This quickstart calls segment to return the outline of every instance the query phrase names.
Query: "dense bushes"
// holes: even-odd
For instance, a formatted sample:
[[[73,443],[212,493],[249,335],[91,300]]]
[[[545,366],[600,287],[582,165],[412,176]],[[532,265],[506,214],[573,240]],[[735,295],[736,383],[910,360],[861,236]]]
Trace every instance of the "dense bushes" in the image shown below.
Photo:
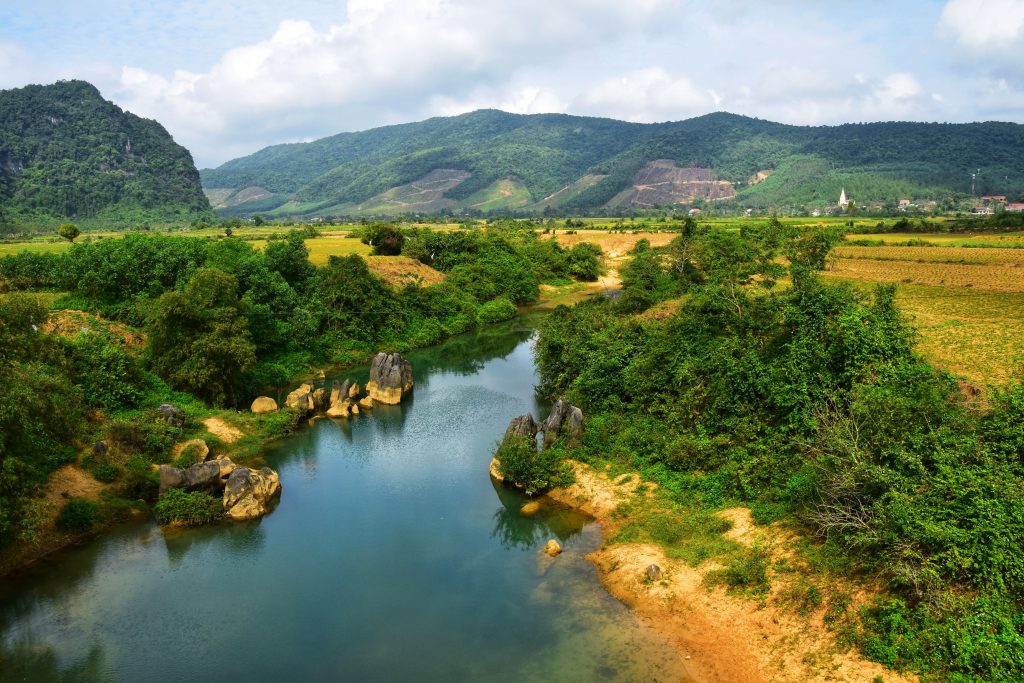
[[[913,353],[914,334],[897,311],[891,286],[866,297],[847,287],[821,285],[810,272],[824,248],[805,236],[765,233],[744,236],[742,245],[729,235],[696,234],[659,253],[642,249],[633,257],[632,272],[653,296],[632,296],[643,305],[596,301],[557,310],[544,323],[536,353],[546,393],[567,396],[590,414],[583,446],[588,453],[620,459],[653,478],[680,500],[714,506],[737,500],[749,504],[762,521],[784,515],[806,525],[853,568],[885,581],[890,595],[865,613],[862,627],[864,652],[890,665],[912,667],[955,680],[1021,680],[1024,676],[1024,616],[1024,562],[1018,550],[1024,527],[1024,384],[996,393],[991,409],[981,415],[965,405],[953,379],[927,365]],[[641,321],[625,314],[667,296],[683,296],[679,312],[665,321]],[[778,253],[790,253],[793,288],[776,292]]]
[[[71,498],[62,508],[56,520],[56,527],[62,531],[75,534],[89,531],[101,520],[102,516],[99,504],[95,501],[83,498]]]
[[[190,526],[196,526],[206,524],[220,519],[223,515],[223,505],[222,500],[201,492],[187,492],[182,489],[168,489],[160,498],[155,507],[157,519],[163,524],[174,523]]]

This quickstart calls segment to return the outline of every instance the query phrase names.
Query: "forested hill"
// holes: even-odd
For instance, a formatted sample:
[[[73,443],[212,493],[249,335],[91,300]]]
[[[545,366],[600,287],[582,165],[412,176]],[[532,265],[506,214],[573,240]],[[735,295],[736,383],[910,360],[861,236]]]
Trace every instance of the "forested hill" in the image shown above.
[[[1015,199],[1024,191],[1024,126],[1008,123],[937,124],[896,122],[813,127],[791,126],[721,112],[678,122],[645,124],[563,115],[518,115],[483,109],[463,115],[342,134],[307,143],[276,145],[202,173],[203,185],[215,208],[228,213],[268,213],[275,215],[430,213],[445,210],[506,211],[582,210],[721,202],[763,208],[810,208],[834,205],[842,188],[861,206],[907,199],[925,201],[971,191],[971,175],[979,170],[977,194],[1003,194]]]
[[[177,144],[159,123],[130,114],[103,98],[95,87],[83,81],[63,81],[53,84],[0,91],[0,222],[10,225],[22,222],[97,219],[114,223],[144,220],[182,219],[196,213],[209,211],[209,204],[202,191],[198,173],[189,151]]]

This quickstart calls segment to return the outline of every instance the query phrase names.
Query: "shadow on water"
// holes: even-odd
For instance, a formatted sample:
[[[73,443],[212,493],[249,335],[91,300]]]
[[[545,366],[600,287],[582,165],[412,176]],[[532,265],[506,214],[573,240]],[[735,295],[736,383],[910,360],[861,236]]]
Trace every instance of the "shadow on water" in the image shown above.
[[[594,521],[592,517],[567,507],[546,504],[535,516],[525,517],[520,512],[520,508],[529,498],[515,490],[491,479],[491,483],[501,504],[494,514],[494,528],[491,535],[505,548],[527,550],[545,542],[553,536],[563,543],[580,534],[586,525]]]

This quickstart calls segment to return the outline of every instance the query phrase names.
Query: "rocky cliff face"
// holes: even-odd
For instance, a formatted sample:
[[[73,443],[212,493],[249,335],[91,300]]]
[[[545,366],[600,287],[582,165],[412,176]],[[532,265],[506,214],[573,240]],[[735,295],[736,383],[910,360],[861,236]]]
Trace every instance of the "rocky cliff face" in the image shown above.
[[[736,196],[735,188],[729,181],[716,179],[711,169],[697,167],[679,168],[673,160],[660,159],[648,163],[634,176],[632,189],[624,193],[614,204],[618,206],[644,206],[649,207],[690,203],[696,200],[712,201],[730,199]]]

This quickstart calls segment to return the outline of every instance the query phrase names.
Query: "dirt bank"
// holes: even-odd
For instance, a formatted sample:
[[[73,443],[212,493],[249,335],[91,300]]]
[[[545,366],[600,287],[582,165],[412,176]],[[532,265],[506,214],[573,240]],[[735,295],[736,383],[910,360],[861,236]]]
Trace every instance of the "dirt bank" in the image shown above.
[[[658,630],[667,635],[685,658],[697,683],[772,683],[817,682],[866,683],[880,678],[887,683],[911,683],[916,677],[898,674],[860,657],[855,651],[841,648],[823,622],[824,610],[820,608],[801,614],[782,598],[787,588],[785,579],[772,576],[770,595],[757,600],[732,595],[721,588],[708,587],[704,577],[719,566],[707,560],[695,568],[680,560],[669,558],[662,547],[647,543],[608,544],[587,556],[595,565],[605,588]],[[622,502],[635,495],[637,477],[627,486],[587,466],[575,464],[577,484],[548,493],[553,500],[576,507],[598,518],[608,539],[628,522],[628,517],[615,513]],[[740,545],[765,547],[774,558],[791,555],[791,537],[785,530],[755,526],[747,509],[735,508],[718,513],[733,525],[725,535]],[[663,570],[660,580],[647,580],[645,570],[654,563]],[[653,492],[645,495],[656,505]]]

